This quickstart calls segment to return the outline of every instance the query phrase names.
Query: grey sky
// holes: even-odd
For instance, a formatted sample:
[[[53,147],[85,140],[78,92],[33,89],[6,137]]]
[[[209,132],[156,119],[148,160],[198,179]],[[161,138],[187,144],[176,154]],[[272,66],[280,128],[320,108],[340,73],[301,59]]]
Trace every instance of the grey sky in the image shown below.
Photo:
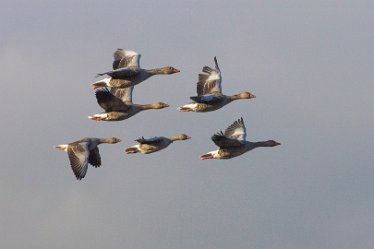
[[[0,220],[0,248],[62,248],[92,249],[111,248],[151,249],[232,248],[294,249],[325,248],[371,248],[374,243],[374,199],[373,195],[374,157],[372,150],[374,118],[373,106],[374,22],[373,1],[104,1],[4,1],[0,2],[0,64],[3,88],[0,95],[3,106],[1,127]],[[134,103],[167,102],[171,108],[144,112],[122,122],[92,122],[87,116],[101,111],[89,86],[96,74],[110,68],[113,51],[120,47],[142,53],[141,66],[147,68],[171,65],[181,69],[181,73],[169,76],[156,76],[138,85],[134,91]],[[213,113],[179,113],[175,108],[188,102],[189,96],[194,95],[197,76],[204,65],[213,65],[213,56],[218,58],[223,77],[223,90],[227,95],[249,90],[257,96],[255,100],[237,101]],[[232,160],[199,160],[200,154],[216,149],[209,137],[243,116],[250,141],[273,139],[283,143],[279,147],[257,149]],[[54,149],[54,145],[73,141],[86,136],[105,137],[116,136],[124,139],[121,144],[100,146],[103,165],[100,169],[89,168],[86,177],[81,181],[76,180],[69,166],[67,155]],[[149,155],[125,155],[122,150],[140,136],[173,135],[178,133],[188,133],[193,139],[174,144],[161,152]]]

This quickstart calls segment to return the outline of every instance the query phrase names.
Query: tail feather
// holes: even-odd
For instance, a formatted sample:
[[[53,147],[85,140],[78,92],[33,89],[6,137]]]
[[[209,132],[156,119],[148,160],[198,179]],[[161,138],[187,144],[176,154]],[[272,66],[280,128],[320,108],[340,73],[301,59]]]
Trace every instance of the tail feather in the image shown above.
[[[138,148],[134,147],[130,147],[126,149],[125,148],[125,153],[128,154],[134,154],[140,152]]]
[[[193,111],[190,107],[186,107],[182,106],[180,107],[178,107],[177,110],[179,110],[181,112],[192,112]]]
[[[54,146],[55,148],[63,151],[67,151],[68,145],[66,144],[62,144],[60,145]]]

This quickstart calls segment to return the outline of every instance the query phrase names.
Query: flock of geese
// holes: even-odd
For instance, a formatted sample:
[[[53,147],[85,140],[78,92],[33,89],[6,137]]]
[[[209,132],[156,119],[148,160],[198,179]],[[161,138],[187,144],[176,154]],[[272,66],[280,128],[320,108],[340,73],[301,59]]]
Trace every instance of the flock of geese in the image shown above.
[[[160,109],[169,107],[168,104],[160,102],[148,104],[134,104],[132,101],[132,94],[134,87],[149,78],[155,75],[168,75],[180,72],[180,70],[170,66],[152,69],[144,69],[140,67],[140,54],[129,50],[117,49],[114,53],[113,70],[98,74],[97,76],[103,76],[108,76],[93,83],[91,88],[95,89],[95,95],[98,103],[104,112],[92,115],[87,118],[97,121],[120,121],[128,118],[142,111],[153,109]],[[197,96],[190,97],[191,102],[178,108],[180,112],[208,112],[217,110],[235,100],[244,99],[251,99],[257,97],[249,92],[243,92],[230,96],[222,93],[221,80],[222,82],[221,72],[216,57],[214,57],[215,69],[205,65],[198,76],[197,89]],[[211,139],[219,148],[200,156],[200,160],[213,159],[228,159],[236,157],[257,147],[273,147],[281,144],[273,140],[257,142],[251,142],[246,140],[246,128],[242,117],[229,126],[225,131],[214,134]],[[113,137],[111,138],[84,138],[71,143],[58,145],[56,148],[67,152],[72,169],[77,179],[80,180],[85,177],[89,164],[95,167],[101,166],[101,157],[99,153],[98,145],[103,143],[112,144],[121,142],[121,139]],[[132,154],[137,153],[148,154],[167,148],[173,141],[190,139],[191,137],[185,134],[180,134],[170,137],[165,137],[159,136],[148,138],[143,137],[136,140],[139,143],[124,150],[126,154]]]

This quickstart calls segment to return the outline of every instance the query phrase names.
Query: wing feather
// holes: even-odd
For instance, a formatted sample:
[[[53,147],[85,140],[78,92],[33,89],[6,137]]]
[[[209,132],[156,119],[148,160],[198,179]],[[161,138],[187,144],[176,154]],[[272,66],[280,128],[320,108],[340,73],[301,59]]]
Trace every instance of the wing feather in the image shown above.
[[[216,57],[214,57],[216,68],[214,69],[208,66],[204,66],[202,70],[205,74],[200,73],[198,76],[197,89],[197,93],[199,96],[214,92],[218,92],[222,93],[221,83],[222,79],[220,70],[217,62]]]
[[[106,111],[104,112],[119,111],[127,111],[130,107],[124,103],[121,99],[115,96],[106,88],[101,88],[95,91],[95,93],[98,104]]]
[[[80,180],[85,177],[87,171],[88,165],[88,159],[89,155],[88,150],[88,146],[87,142],[82,142],[84,143],[79,143],[73,144],[68,146],[68,150],[67,150],[70,163],[72,169],[77,179]]]
[[[99,148],[97,147],[93,148],[95,149],[90,150],[88,159],[88,163],[95,167],[100,167],[101,165],[101,157],[99,152]]]
[[[113,56],[114,58],[113,65],[113,69],[115,70],[119,68],[132,67],[139,67],[139,61],[141,56],[139,53],[132,51],[128,50],[124,50],[120,48],[119,48],[114,52]]]
[[[243,118],[240,118],[229,126],[225,131],[224,135],[229,138],[234,139],[241,141],[246,141],[246,128],[244,124]]]
[[[224,149],[225,148],[235,147],[239,147],[243,144],[241,142],[235,139],[229,138],[225,136],[221,131],[220,133],[214,134],[211,138],[216,145],[220,148]]]
[[[112,87],[110,91],[114,96],[122,100],[122,102],[126,103],[127,104],[131,104],[132,102],[132,94],[134,87],[132,86],[133,87],[123,88]]]

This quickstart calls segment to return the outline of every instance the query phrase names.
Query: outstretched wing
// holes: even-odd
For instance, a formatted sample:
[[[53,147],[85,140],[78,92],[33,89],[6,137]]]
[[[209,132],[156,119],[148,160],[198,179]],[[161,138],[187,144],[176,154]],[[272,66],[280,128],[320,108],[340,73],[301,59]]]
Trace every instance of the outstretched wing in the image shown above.
[[[218,133],[213,135],[211,138],[216,145],[220,148],[225,149],[223,148],[238,147],[242,145],[242,143],[238,140],[226,137],[222,132],[220,132]]]
[[[153,145],[161,143],[163,139],[163,137],[154,137],[146,139],[144,137],[134,140],[141,144],[146,144]]]
[[[88,156],[89,158],[88,146],[87,142],[81,142],[83,143],[78,143],[70,144],[67,151],[71,167],[77,179],[80,180],[85,177],[87,171],[88,165]]]
[[[123,88],[112,87],[110,91],[114,96],[120,99],[126,104],[132,104],[132,94],[134,87],[132,86],[133,87]]]
[[[88,159],[88,163],[95,167],[100,167],[101,165],[101,157],[99,153],[99,148],[97,147],[93,148],[95,149],[90,150]]]
[[[246,129],[244,123],[243,118],[240,118],[229,126],[225,131],[224,134],[222,131],[213,135],[211,138],[216,145],[221,148],[237,147],[242,146],[244,142],[245,144],[246,138]]]
[[[98,104],[106,111],[104,112],[119,111],[127,111],[130,107],[124,103],[121,99],[115,96],[106,88],[101,88],[95,91],[95,93]]]
[[[222,92],[221,83],[222,79],[221,74],[221,72],[218,65],[216,57],[214,57],[215,65],[215,69],[212,68],[208,66],[204,66],[202,70],[205,74],[200,73],[198,77],[197,88],[197,92],[198,96],[208,94],[213,92],[217,92],[221,93]]]
[[[113,56],[114,58],[113,65],[113,69],[115,70],[119,68],[130,67],[139,67],[139,62],[141,55],[136,52],[128,50],[124,50],[120,48],[119,48],[114,52]]]
[[[244,124],[243,118],[240,118],[228,127],[225,131],[224,135],[229,138],[234,139],[241,141],[246,141],[246,128]]]

